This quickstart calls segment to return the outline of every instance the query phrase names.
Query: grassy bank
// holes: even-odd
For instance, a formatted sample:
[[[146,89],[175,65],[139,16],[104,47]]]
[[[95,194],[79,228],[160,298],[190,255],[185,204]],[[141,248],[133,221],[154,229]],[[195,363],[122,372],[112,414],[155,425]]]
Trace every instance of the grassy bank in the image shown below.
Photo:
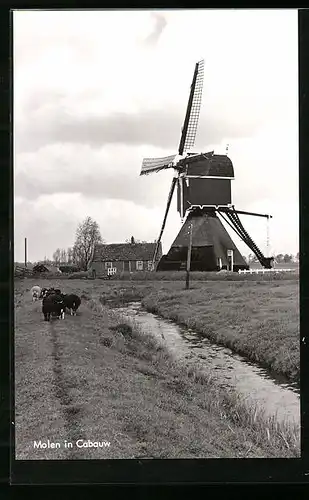
[[[154,291],[143,298],[142,303],[148,310],[180,323],[203,334],[215,342],[226,346],[256,362],[267,367],[277,373],[285,376],[292,381],[299,382],[300,367],[299,352],[299,319],[298,296],[298,282],[290,282],[277,283],[227,283],[223,286],[217,282],[208,283],[207,286],[195,286],[189,291],[181,290],[173,291],[167,288]]]
[[[279,425],[254,409],[249,409],[233,394],[228,394],[216,386],[215,381],[193,369],[188,370],[173,361],[163,347],[131,323],[124,322],[123,318],[100,303],[99,298],[102,294],[102,287],[94,283],[91,289],[85,283],[67,282],[65,291],[76,290],[84,297],[78,316],[48,324],[43,321],[40,303],[32,303],[23,283],[15,289],[16,307],[15,348],[16,352],[16,450],[18,459],[131,458],[143,457],[167,458],[299,457],[299,429],[290,425]],[[49,439],[55,441],[86,439],[97,441],[106,440],[110,442],[110,448],[34,450],[32,442],[36,439]],[[125,298],[144,293],[141,286],[136,288],[113,288],[109,293]]]

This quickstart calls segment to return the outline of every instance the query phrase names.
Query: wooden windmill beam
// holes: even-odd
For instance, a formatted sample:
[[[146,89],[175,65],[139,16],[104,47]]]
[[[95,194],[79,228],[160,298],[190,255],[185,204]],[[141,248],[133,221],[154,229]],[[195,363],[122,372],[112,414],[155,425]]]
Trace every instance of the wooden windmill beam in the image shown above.
[[[233,211],[236,213],[241,214],[249,215],[253,216],[264,217],[270,219],[268,218],[272,218],[272,216],[268,214],[262,214],[250,212],[237,210],[234,209]]]
[[[189,289],[189,279],[190,273],[191,259],[192,245],[193,225],[193,218],[191,218],[190,225],[189,236],[189,240],[187,256],[187,260],[186,277],[186,284],[185,289]]]
[[[171,202],[173,194],[177,179],[176,177],[173,177],[168,198],[167,203],[166,209],[162,225],[158,240],[157,241],[155,250],[153,258],[152,267],[154,269],[156,259],[159,246],[163,232],[166,222],[167,217]]]
[[[252,239],[242,224],[238,216],[238,213],[242,213],[241,211],[237,211],[233,209],[234,210],[216,210],[230,226],[238,235],[247,246],[251,249],[258,259],[262,266],[269,269],[272,267],[271,263],[273,258],[269,257],[265,257],[264,255]],[[272,216],[245,212],[246,214],[260,216],[268,218]],[[229,220],[229,221],[222,215],[225,214]]]
[[[231,212],[239,214],[243,214],[248,215],[261,217],[268,218],[272,218],[272,215],[267,214],[263,214],[245,211],[237,210],[235,208],[233,204],[232,208],[222,206],[222,207],[217,208],[215,209],[219,212],[228,213],[226,212]]]

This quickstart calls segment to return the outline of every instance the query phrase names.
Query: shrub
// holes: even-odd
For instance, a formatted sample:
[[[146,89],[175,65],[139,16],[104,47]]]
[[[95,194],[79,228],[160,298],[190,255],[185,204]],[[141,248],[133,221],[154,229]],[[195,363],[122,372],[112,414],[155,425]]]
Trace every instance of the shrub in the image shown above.
[[[91,277],[91,273],[90,275],[89,271],[78,271],[80,272],[75,272],[67,276],[68,279],[89,279]]]
[[[115,326],[109,326],[110,330],[115,330],[119,332],[125,337],[132,337],[132,327],[130,324],[126,323],[121,323]]]

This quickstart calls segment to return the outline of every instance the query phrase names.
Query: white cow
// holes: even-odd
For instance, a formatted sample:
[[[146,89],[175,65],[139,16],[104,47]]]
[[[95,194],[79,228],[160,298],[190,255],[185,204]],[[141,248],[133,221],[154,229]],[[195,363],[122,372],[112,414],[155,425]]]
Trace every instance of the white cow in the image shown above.
[[[34,301],[39,300],[39,299],[41,295],[41,288],[38,286],[33,286],[30,291],[32,296],[32,301]]]

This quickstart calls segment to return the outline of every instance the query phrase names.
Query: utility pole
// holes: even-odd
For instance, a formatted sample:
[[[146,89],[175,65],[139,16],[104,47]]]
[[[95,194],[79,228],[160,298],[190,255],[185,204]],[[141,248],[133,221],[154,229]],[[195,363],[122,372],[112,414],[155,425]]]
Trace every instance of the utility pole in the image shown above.
[[[25,238],[25,268],[27,268],[27,238]]]
[[[189,278],[191,259],[192,241],[193,222],[192,218],[190,223],[189,238],[189,242],[187,256],[187,262],[186,281],[186,289],[189,289]]]

